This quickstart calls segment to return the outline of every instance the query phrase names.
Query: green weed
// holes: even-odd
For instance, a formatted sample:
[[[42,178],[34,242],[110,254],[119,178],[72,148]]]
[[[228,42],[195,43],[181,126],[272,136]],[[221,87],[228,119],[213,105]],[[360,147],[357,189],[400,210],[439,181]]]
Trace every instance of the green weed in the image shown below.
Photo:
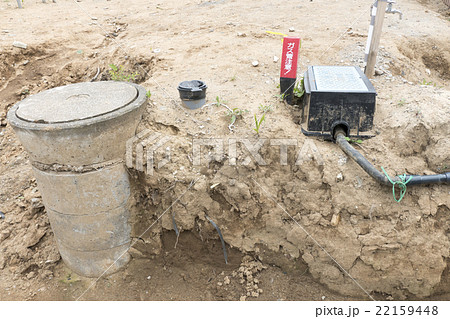
[[[350,143],[354,143],[359,144],[363,143],[363,140],[359,139],[352,139],[348,137],[345,137],[346,140]]]
[[[113,81],[119,81],[130,82],[134,81],[139,74],[138,72],[131,73],[131,74],[125,71],[123,65],[117,66],[115,64],[111,64],[109,65],[111,69],[110,71],[109,69],[109,73]]]
[[[258,135],[259,133],[259,131],[262,124],[265,119],[265,112],[259,120],[257,118],[255,113],[254,117],[255,123],[255,128],[253,129]]]
[[[266,105],[260,104],[259,106],[259,110],[263,113],[267,113],[272,111],[272,105]]]
[[[401,107],[402,106],[406,104],[406,100],[404,99],[400,99],[397,104],[397,105]]]
[[[426,81],[424,78],[423,81],[419,84],[423,85],[436,87],[441,88],[444,86],[440,86],[436,83],[431,81]]]
[[[213,104],[219,107],[220,106],[225,106],[227,108],[229,108],[225,105],[227,104],[227,101],[224,100],[218,96],[216,96],[216,102],[212,103]]]
[[[244,114],[248,112],[248,110],[243,110],[239,108],[236,107],[236,108],[231,109],[225,114],[230,117],[230,124],[233,126],[238,117],[240,117]]]
[[[297,81],[296,85],[294,87],[293,91],[293,95],[297,98],[301,98],[304,94],[305,93],[304,88],[304,80],[302,77],[300,81]]]
[[[273,96],[279,101],[282,102],[285,98],[285,94],[283,93],[284,94],[279,94]]]

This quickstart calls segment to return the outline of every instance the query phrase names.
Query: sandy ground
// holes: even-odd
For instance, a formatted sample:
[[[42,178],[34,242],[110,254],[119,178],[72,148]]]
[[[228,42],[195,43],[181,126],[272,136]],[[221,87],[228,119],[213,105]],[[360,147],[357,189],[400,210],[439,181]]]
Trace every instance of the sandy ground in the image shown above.
[[[229,105],[249,111],[237,123],[232,136],[253,137],[253,114],[260,114],[260,105],[271,106],[261,133],[263,137],[292,137],[300,134],[294,110],[278,100],[278,81],[282,38],[264,31],[272,31],[303,38],[299,61],[299,75],[310,65],[362,65],[371,1],[328,1],[324,0],[284,1],[262,0],[174,1],[60,0],[44,4],[40,1],[25,1],[24,10],[19,10],[15,1],[4,0],[0,4],[0,209],[6,216],[0,220],[0,300],[255,300],[366,300],[369,296],[363,294],[335,268],[299,235],[297,239],[289,231],[293,226],[273,220],[270,210],[277,210],[246,180],[249,175],[276,189],[277,198],[290,210],[300,206],[307,214],[305,221],[315,233],[364,284],[376,299],[424,299],[450,300],[449,257],[449,187],[441,186],[410,190],[401,207],[394,205],[389,189],[381,188],[352,166],[337,165],[341,158],[336,147],[325,160],[327,167],[319,172],[315,166],[283,173],[253,168],[240,172],[242,178],[235,193],[221,187],[209,195],[222,211],[215,217],[222,221],[229,254],[229,264],[224,263],[219,240],[200,212],[181,216],[179,222],[183,230],[175,250],[175,237],[170,220],[163,221],[155,233],[159,236],[155,246],[145,239],[133,252],[133,259],[125,270],[96,281],[73,274],[61,261],[27,156],[5,118],[10,107],[30,94],[65,84],[91,80],[100,68],[97,80],[109,80],[109,64],[124,65],[127,72],[139,72],[136,81],[152,92],[149,109],[141,128],[150,128],[174,136],[178,143],[193,137],[230,137],[227,118],[221,109],[210,108],[188,114],[180,108],[176,87],[182,80],[199,79],[208,84],[207,98],[210,103],[218,97]],[[372,81],[379,95],[375,120],[376,137],[364,143],[361,148],[375,163],[384,165],[394,172],[425,174],[447,171],[450,164],[449,144],[450,56],[449,9],[442,2],[405,0],[396,5],[405,16],[386,15],[377,66],[378,75]],[[137,187],[143,195],[135,198],[136,208],[162,209],[171,198],[150,201],[152,191],[172,186],[174,166],[158,173],[165,182],[158,186],[149,178],[134,172]],[[221,164],[197,171],[208,178],[195,191],[235,178]],[[328,236],[331,217],[337,214],[343,219],[338,234]],[[312,185],[303,192],[291,190],[290,179],[299,179]],[[243,230],[225,212],[230,206],[239,211]],[[320,154],[329,154],[329,142],[316,141]],[[399,267],[418,280],[397,280]],[[425,247],[428,241],[434,245],[423,257],[413,253]],[[189,173],[177,177],[186,183],[197,170],[189,168]],[[141,212],[135,216],[150,222],[153,214]],[[386,229],[393,225],[400,239],[393,239]],[[380,236],[386,242],[384,247],[371,243]],[[346,182],[338,184],[334,178],[341,171]],[[14,41],[26,43],[27,49],[12,47]],[[362,216],[353,212],[355,206],[364,207]],[[267,156],[275,158],[274,152],[266,151]],[[173,197],[182,190],[176,186]],[[177,166],[184,165],[179,155]]]

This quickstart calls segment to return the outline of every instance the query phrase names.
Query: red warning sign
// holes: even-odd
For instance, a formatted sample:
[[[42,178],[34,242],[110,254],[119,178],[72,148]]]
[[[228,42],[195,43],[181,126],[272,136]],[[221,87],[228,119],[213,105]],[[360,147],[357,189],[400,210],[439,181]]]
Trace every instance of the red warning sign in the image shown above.
[[[298,54],[299,49],[300,45],[300,38],[290,37],[285,37],[283,40],[283,50],[281,63],[281,67],[280,78],[292,78],[296,79],[297,68]]]

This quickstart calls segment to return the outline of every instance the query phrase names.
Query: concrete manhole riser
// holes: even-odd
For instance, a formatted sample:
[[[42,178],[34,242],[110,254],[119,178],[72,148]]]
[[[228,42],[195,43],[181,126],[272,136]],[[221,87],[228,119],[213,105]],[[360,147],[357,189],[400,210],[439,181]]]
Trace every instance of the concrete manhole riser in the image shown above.
[[[126,141],[133,136],[146,106],[146,90],[138,85],[121,82],[96,82],[69,85],[42,92],[17,103],[8,113],[8,119],[29,155],[37,182],[45,205],[61,256],[66,264],[78,274],[88,277],[95,277],[107,273],[115,272],[128,262],[130,258],[127,251],[131,241],[131,226],[129,222],[129,206],[130,188],[128,174],[124,165]]]

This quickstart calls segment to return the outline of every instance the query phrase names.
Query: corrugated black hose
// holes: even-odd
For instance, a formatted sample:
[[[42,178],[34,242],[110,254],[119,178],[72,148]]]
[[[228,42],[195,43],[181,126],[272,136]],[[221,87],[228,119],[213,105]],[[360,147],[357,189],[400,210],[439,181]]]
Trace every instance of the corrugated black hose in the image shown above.
[[[397,176],[390,180],[387,176],[378,170],[362,155],[354,148],[350,144],[347,140],[344,131],[337,129],[334,136],[337,143],[341,149],[372,177],[382,184],[389,186],[393,184],[391,183],[408,181],[407,184],[408,186],[412,185],[427,184],[433,184],[450,183],[450,172],[440,174],[430,175],[404,175],[403,180]]]

